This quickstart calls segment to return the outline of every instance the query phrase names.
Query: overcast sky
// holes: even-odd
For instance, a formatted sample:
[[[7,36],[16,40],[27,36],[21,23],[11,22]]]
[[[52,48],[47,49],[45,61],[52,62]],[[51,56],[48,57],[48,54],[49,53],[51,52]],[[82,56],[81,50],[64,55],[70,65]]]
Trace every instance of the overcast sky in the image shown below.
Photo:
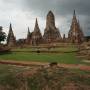
[[[59,28],[60,31],[63,36],[64,32],[67,36],[67,34],[70,28],[72,17],[74,9],[76,10],[77,18],[77,20],[78,18],[82,29],[83,30],[85,35],[90,35],[90,0],[0,0],[0,25],[3,26],[4,31],[7,33],[8,33],[10,21],[12,24],[13,30],[17,39],[20,38],[25,38],[27,34],[27,28],[29,25],[30,31],[33,31],[35,23],[36,16],[38,19],[38,21],[40,29],[42,33],[43,34],[45,27],[46,20],[46,16],[49,10],[53,11],[54,15],[55,15],[56,23],[56,27]]]

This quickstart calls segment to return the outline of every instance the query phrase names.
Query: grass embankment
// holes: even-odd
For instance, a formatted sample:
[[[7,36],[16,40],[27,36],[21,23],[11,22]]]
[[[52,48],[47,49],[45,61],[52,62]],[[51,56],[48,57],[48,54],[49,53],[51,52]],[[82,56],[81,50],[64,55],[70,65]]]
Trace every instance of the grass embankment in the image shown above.
[[[75,53],[70,53],[56,54],[52,54],[38,53],[40,54],[36,53],[25,53],[21,52],[23,53],[17,52],[13,52],[9,54],[6,54],[0,55],[0,60],[14,60],[18,61],[16,60],[25,61],[31,61],[44,62],[56,62],[70,64],[78,64],[82,62],[76,58]]]
[[[58,54],[54,53],[37,53],[37,52],[37,48],[25,48],[19,49],[21,48],[13,49],[12,48],[12,52],[7,54],[4,54],[0,55],[0,60],[9,60],[24,61],[29,61],[44,62],[55,62],[69,64],[88,64],[81,61],[83,60],[79,60],[76,56],[75,52],[73,51],[77,51],[77,48],[73,47],[64,47],[62,48],[51,48],[49,51],[59,51],[64,52],[62,53],[56,53]],[[48,49],[46,48],[40,48],[39,50],[43,51],[41,50],[47,50],[48,51]],[[32,53],[27,51],[34,51],[32,50],[36,51],[36,52]],[[67,52],[67,53],[63,53],[65,52]],[[18,52],[19,51],[21,52]]]
[[[33,67],[34,66],[28,67],[20,67],[9,65],[0,65],[0,89],[3,90],[44,90],[42,89],[49,90],[63,90],[64,86],[65,87],[69,90],[70,87],[75,89],[76,90],[77,87],[78,89],[79,90],[90,90],[90,79],[89,74],[90,76],[90,71],[73,70],[66,69],[62,68],[46,68],[46,69],[44,68],[36,67],[37,70],[35,72],[35,66]],[[33,72],[33,76],[32,74]]]
[[[73,52],[79,50],[77,48],[73,47],[67,47],[55,48],[44,48],[40,47],[42,48],[38,47],[40,48],[36,47],[38,48],[20,48],[12,49],[12,52],[24,52],[35,51],[39,50],[42,51],[46,51],[51,52],[49,51],[54,51],[67,52]]]

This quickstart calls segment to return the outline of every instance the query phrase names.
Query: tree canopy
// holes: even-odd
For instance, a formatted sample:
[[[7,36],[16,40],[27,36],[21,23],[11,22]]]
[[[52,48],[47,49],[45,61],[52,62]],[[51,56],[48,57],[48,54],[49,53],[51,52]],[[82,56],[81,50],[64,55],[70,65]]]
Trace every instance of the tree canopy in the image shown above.
[[[0,43],[6,39],[6,35],[4,31],[3,33],[3,29],[1,25],[0,27]]]

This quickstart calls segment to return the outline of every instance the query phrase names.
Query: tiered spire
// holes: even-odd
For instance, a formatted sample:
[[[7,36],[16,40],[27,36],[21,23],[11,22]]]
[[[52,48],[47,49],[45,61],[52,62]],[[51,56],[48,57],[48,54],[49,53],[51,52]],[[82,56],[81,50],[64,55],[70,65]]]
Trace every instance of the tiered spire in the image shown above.
[[[30,37],[30,31],[28,26],[28,29],[27,38]]]
[[[42,37],[39,27],[37,18],[36,18],[34,30],[32,34],[32,43],[33,45],[37,45],[42,41]]]
[[[76,16],[76,11],[74,10],[72,22],[72,24],[77,23],[78,23]]]
[[[36,17],[35,27],[38,27],[38,22]]]
[[[13,32],[11,23],[10,23],[8,36],[7,39],[7,45],[10,46],[15,46],[16,44],[16,39]]]
[[[31,43],[31,34],[28,26],[27,38],[26,39],[26,43],[29,44]]]
[[[74,9],[74,14],[72,15],[76,16],[76,11]]]
[[[9,30],[9,34],[8,35],[14,36],[12,29],[12,26],[10,22]]]
[[[83,40],[83,34],[81,33],[83,33],[80,27],[80,25],[76,17],[76,14],[74,9],[74,12],[71,26],[70,30],[68,35],[70,42],[77,43],[81,43]]]
[[[34,30],[34,32],[40,32],[40,31],[37,18],[36,18]]]

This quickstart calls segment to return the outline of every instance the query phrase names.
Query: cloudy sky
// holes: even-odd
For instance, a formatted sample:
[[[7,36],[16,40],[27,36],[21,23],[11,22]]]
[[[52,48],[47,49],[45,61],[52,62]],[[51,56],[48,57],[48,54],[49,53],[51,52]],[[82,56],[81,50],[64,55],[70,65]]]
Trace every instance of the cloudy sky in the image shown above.
[[[46,16],[49,10],[52,10],[55,16],[56,22],[56,27],[59,28],[60,31],[63,36],[64,32],[67,36],[67,34],[70,28],[70,25],[72,18],[74,8],[76,10],[77,18],[79,19],[81,27],[83,30],[85,35],[90,35],[90,0],[0,0],[0,25],[3,26],[3,29],[7,34],[8,32],[10,21],[12,24],[13,30],[17,39],[20,38],[25,38],[27,33],[27,28],[29,25],[30,31],[33,31],[36,17],[38,18],[38,21],[40,29],[42,33],[43,34],[45,27],[46,20]]]

